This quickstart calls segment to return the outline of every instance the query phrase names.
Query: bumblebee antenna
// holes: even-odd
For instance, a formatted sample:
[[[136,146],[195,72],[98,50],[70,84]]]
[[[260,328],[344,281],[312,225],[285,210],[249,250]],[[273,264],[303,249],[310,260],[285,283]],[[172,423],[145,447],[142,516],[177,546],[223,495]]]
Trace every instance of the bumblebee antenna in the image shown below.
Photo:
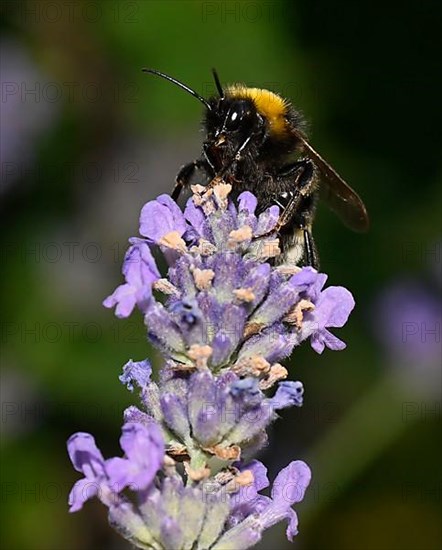
[[[213,67],[212,72],[215,82],[217,90],[221,98],[224,98],[225,96],[224,91],[220,82],[219,76],[218,75],[215,69]]]
[[[205,105],[206,108],[211,112],[212,108],[208,101],[200,95],[195,91],[181,82],[168,75],[156,70],[147,68],[143,68],[141,72],[149,73],[160,77],[165,79],[181,88],[196,98]]]

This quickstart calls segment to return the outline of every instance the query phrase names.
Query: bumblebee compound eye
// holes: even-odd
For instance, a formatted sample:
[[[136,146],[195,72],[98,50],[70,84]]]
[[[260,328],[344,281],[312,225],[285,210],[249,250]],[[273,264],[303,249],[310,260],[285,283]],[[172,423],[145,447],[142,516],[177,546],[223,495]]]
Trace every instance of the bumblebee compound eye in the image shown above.
[[[230,107],[227,112],[224,122],[224,126],[226,130],[234,131],[253,124],[253,116],[254,114],[248,102],[244,101],[235,101]]]
[[[229,127],[235,127],[237,126],[240,119],[240,115],[237,110],[233,110],[235,111],[229,112],[229,115],[226,121],[226,125]]]

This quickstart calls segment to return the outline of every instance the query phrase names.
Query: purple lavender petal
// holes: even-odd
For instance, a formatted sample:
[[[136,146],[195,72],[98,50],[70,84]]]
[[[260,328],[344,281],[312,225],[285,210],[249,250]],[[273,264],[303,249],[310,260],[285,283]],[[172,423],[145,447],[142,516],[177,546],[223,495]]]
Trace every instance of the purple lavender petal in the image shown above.
[[[126,385],[127,389],[132,392],[134,388],[134,383],[141,389],[145,388],[151,381],[152,369],[148,360],[137,362],[132,361],[134,360],[130,360],[123,366],[123,374],[118,378],[122,383]]]
[[[202,291],[197,296],[198,305],[205,319],[206,325],[206,337],[203,343],[211,344],[211,340],[216,333],[219,327],[219,320],[223,307],[218,301],[216,294],[214,292]]]
[[[247,377],[233,381],[230,387],[230,393],[235,401],[240,407],[240,411],[246,411],[258,407],[261,403],[264,397],[264,396],[259,387],[259,382],[257,378],[253,377]]]
[[[212,242],[217,246],[219,252],[226,251],[230,232],[236,228],[236,218],[231,212],[227,211],[221,213],[221,211],[218,211],[207,220],[209,221],[212,238]]]
[[[157,197],[156,201],[164,206],[169,209],[170,212],[175,221],[175,230],[181,232],[181,229],[184,233],[187,227],[182,210],[169,194],[163,194]]]
[[[188,299],[174,301],[169,308],[169,311],[173,320],[181,329],[182,335],[186,343],[189,347],[193,344],[200,344],[204,338],[204,321],[203,316],[195,299],[190,298]]]
[[[320,274],[313,268],[308,266],[302,268],[302,270],[292,276],[290,279],[291,284],[298,287],[300,291],[307,291],[307,296],[311,299],[316,299],[320,291],[323,287],[328,277],[324,274]]]
[[[198,538],[198,544],[200,548],[212,548],[212,546],[221,534],[229,513],[229,500],[222,494],[211,494],[205,496],[206,505],[205,516],[205,520],[200,534]]]
[[[233,383],[238,380],[238,376],[231,371],[227,371],[215,378],[216,392],[216,398],[214,410],[218,413],[218,429],[220,433],[220,437],[224,437],[237,423],[241,415],[240,404],[239,406],[232,395],[230,390]]]
[[[279,214],[280,214],[278,206],[274,205],[262,213],[258,218],[258,222],[256,230],[254,236],[259,236],[264,235],[268,233],[274,229],[279,219]]]
[[[238,209],[240,212],[246,210],[251,214],[254,214],[257,206],[257,199],[251,192],[245,191],[239,195],[238,200],[238,205],[239,203]]]
[[[209,446],[218,443],[220,438],[219,427],[220,420],[225,411],[218,409],[217,404],[217,390],[214,379],[209,370],[193,374],[191,378],[189,386],[188,407],[189,418],[192,428],[192,432],[198,442],[204,446]]]
[[[226,331],[221,328],[210,343],[213,350],[213,353],[210,359],[210,364],[214,367],[222,366],[227,363],[231,355],[237,346],[238,340],[230,330]]]
[[[71,436],[67,442],[68,454],[75,469],[85,475],[85,478],[77,481],[74,485],[69,495],[70,512],[75,512],[81,509],[84,503],[89,499],[97,495],[105,478],[104,459],[96,445],[93,436],[87,433],[80,432]]]
[[[322,329],[321,331],[318,331],[312,335],[310,340],[311,346],[318,354],[322,354],[322,353],[326,347],[331,350],[336,351],[340,351],[346,348],[346,344],[341,340],[335,336],[326,329]]]
[[[320,294],[313,311],[305,313],[301,329],[298,335],[301,341],[312,335],[311,345],[318,353],[322,353],[326,346],[333,350],[340,350],[344,348],[345,344],[326,329],[328,327],[342,327],[347,320],[350,313],[354,307],[355,303],[351,293],[346,289],[342,287],[329,287]]]
[[[269,285],[269,293],[271,293],[278,289],[286,280],[286,279],[283,274],[279,271],[271,270],[270,274]]]
[[[167,548],[174,549],[183,548],[183,535],[182,531],[184,526],[184,522],[182,523],[171,517],[166,516],[161,519],[161,525],[160,538],[163,548]]]
[[[261,538],[262,528],[258,520],[251,516],[245,520],[225,532],[211,548],[211,550],[224,550],[228,549],[233,550],[244,550],[250,548],[260,541]]]
[[[169,195],[163,194],[153,201],[148,202],[142,209],[140,217],[140,233],[151,241],[157,243],[167,234],[173,231],[177,231],[181,236],[185,233],[187,226],[184,216],[176,203],[171,199]]]
[[[152,548],[156,543],[142,517],[139,512],[138,508],[126,500],[120,499],[115,503],[111,504],[109,508],[109,522],[112,527],[137,548]]]
[[[137,238],[133,238],[128,240],[131,244],[125,256],[122,271],[125,276],[128,283],[137,286],[150,283],[152,279],[156,280],[161,277],[161,276],[148,244],[140,239]]]
[[[147,427],[155,420],[151,416],[137,408],[136,406],[128,406],[124,411],[123,416],[125,424],[130,423],[134,423],[141,424]]]
[[[161,535],[161,523],[165,515],[164,504],[164,498],[163,491],[152,485],[147,490],[137,493],[137,503],[142,518],[147,528],[153,537],[158,541]]]
[[[217,380],[216,405],[213,410],[217,413],[218,425],[217,430],[223,438],[224,444],[237,445],[246,441],[250,441],[259,434],[263,426],[269,422],[273,413],[270,407],[266,407],[263,393],[260,391],[257,379],[250,377],[243,379],[236,377],[230,377],[230,384],[226,375],[221,381]]]
[[[295,286],[288,281],[272,291],[260,307],[254,313],[251,318],[251,322],[254,322],[268,326],[280,320],[299,300],[300,296],[298,287]]]
[[[97,447],[93,436],[87,433],[79,432],[72,435],[68,440],[67,444],[69,456],[74,467],[78,471],[84,473],[85,476],[91,479],[95,479],[99,475],[104,474],[104,459],[100,451]]]
[[[201,497],[201,491],[195,488],[189,487],[185,487],[182,492],[181,496],[180,509],[176,511],[176,516],[179,520],[182,533],[182,542],[179,546],[173,547],[165,545],[165,548],[179,548],[188,549],[195,548],[195,542],[200,532],[205,519],[205,503]]]
[[[232,429],[225,437],[225,442],[229,444],[243,445],[247,442],[251,440],[267,427],[274,417],[274,413],[272,408],[268,406],[266,402],[262,401],[258,406],[244,411],[239,420]]]
[[[197,291],[195,285],[194,278],[192,274],[192,268],[200,266],[186,256],[181,256],[173,265],[169,270],[169,280],[176,287],[180,289],[182,295],[188,299],[195,298]]]
[[[211,358],[211,365],[218,366],[226,363],[239,344],[244,332],[244,328],[247,315],[245,309],[237,305],[229,303],[218,309],[216,320],[216,334],[210,345],[212,346],[213,354]]]
[[[211,241],[211,235],[207,228],[207,223],[206,218],[201,208],[197,207],[191,197],[187,202],[185,209],[184,214],[185,219],[189,222],[191,227],[189,227],[187,233],[196,240],[198,238],[203,238]]]
[[[215,272],[215,276],[213,282],[213,290],[216,295],[217,299],[220,303],[231,303],[234,298],[233,290],[235,290],[241,287],[242,281],[246,273],[244,263],[240,255],[235,253],[219,253],[216,258],[212,268]]]
[[[124,318],[129,316],[137,303],[143,312],[148,306],[152,297],[152,284],[160,278],[160,274],[147,244],[139,240],[135,240],[126,253],[122,271],[126,280],[126,284],[121,285],[115,290],[113,294],[106,298],[103,303],[104,307],[111,308],[117,305],[115,313],[117,317]]]
[[[155,301],[149,308],[145,320],[148,330],[149,336],[153,343],[158,345],[167,351],[176,351],[182,353],[185,351],[185,345],[182,334],[179,327],[173,321],[169,313],[163,305]]]
[[[248,464],[238,463],[232,464],[242,472],[249,470],[253,475],[253,484],[246,486],[241,486],[237,492],[232,494],[230,502],[231,506],[231,512],[229,518],[229,525],[235,525],[251,514],[261,512],[262,496],[258,494],[259,491],[269,486],[269,481],[267,475],[267,468],[259,460],[253,460]]]
[[[299,461],[293,461],[286,467],[281,470],[277,476],[272,486],[271,497],[275,505],[286,506],[290,506],[303,500],[307,488],[311,480],[311,470],[305,462]]]
[[[351,293],[343,287],[331,286],[326,289],[321,293],[314,312],[324,320],[326,320],[326,327],[342,327],[347,321],[349,316],[355,305],[355,302]]]
[[[163,437],[160,428],[153,422],[148,426],[132,423],[125,424],[122,429],[122,435],[120,439],[120,443],[121,447],[125,452],[127,458],[113,458],[108,460],[106,464],[106,469],[111,485],[119,492],[130,486],[132,490],[139,491],[147,488],[152,482],[157,472],[161,467],[163,462],[165,450]]]
[[[277,362],[284,358],[289,356],[295,346],[298,342],[296,333],[289,333],[285,327],[281,324],[276,323],[259,334],[253,336],[246,341],[240,350],[238,360],[258,355],[264,357],[268,362],[273,363]]]
[[[242,464],[239,467],[240,471],[249,470],[252,472],[254,479],[253,485],[256,491],[259,491],[268,487],[269,485],[269,481],[267,475],[267,469],[263,463],[257,460],[253,460],[246,464]]]
[[[116,306],[115,315],[119,318],[126,318],[131,314],[137,302],[137,296],[138,290],[134,287],[128,284],[124,284],[117,287],[115,291],[103,301],[103,306],[107,308],[112,308]]]
[[[86,478],[84,478],[77,481],[73,486],[68,496],[69,512],[72,513],[79,511],[82,507],[85,502],[90,499],[94,497],[99,493],[100,487],[100,483],[96,481]]]
[[[297,517],[295,513],[291,508],[293,504],[301,501],[304,497],[305,491],[311,480],[311,472],[309,467],[303,461],[293,461],[279,473],[273,485],[271,494],[272,502],[261,514],[260,519],[265,530],[285,518],[289,523],[286,533],[290,542],[297,533]]]
[[[246,191],[241,194],[238,199],[239,204],[238,211],[239,209],[237,227],[241,227],[246,225],[250,227],[254,233],[256,229],[258,221],[255,215],[255,212],[257,204],[257,200],[255,196],[249,192]]]
[[[278,334],[279,329],[275,327],[273,330],[271,328],[268,334],[263,334],[264,339],[268,335],[267,342],[270,347],[265,354],[264,357],[268,362],[272,364],[288,357],[292,353],[293,349],[297,343],[296,339],[293,334],[287,333]]]
[[[251,304],[253,308],[262,301],[268,290],[271,270],[271,266],[267,263],[263,263],[251,268],[241,284],[243,288],[250,288],[252,291],[255,297]]]
[[[187,402],[181,397],[172,393],[163,393],[160,398],[161,407],[164,419],[169,428],[178,436],[183,440],[187,440],[189,438],[190,434],[189,420],[187,414]]]
[[[268,400],[273,409],[277,410],[293,406],[302,406],[304,389],[302,383],[298,381],[283,381],[279,383],[275,396]]]

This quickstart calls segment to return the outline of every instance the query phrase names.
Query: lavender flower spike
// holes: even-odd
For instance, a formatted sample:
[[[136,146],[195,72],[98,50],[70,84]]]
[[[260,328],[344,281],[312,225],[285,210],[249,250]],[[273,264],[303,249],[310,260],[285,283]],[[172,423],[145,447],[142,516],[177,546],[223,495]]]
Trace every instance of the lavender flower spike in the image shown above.
[[[355,304],[351,294],[342,287],[324,287],[327,277],[309,267],[275,266],[274,258],[280,253],[278,237],[275,231],[280,212],[276,206],[256,215],[257,199],[249,192],[242,193],[236,201],[230,199],[231,185],[221,184],[209,189],[197,185],[183,212],[169,196],[163,195],[143,207],[140,218],[140,237],[132,238],[123,265],[124,282],[104,302],[105,307],[115,307],[115,315],[126,318],[136,306],[144,316],[147,337],[165,359],[156,377],[148,360],[127,362],[119,379],[130,391],[139,393],[139,403],[126,408],[120,442],[124,456],[104,459],[90,434],[74,434],[67,444],[74,467],[86,477],[76,482],[69,497],[70,511],[78,511],[88,499],[96,496],[108,507],[110,524],[136,548],[158,550],[240,550],[255,546],[266,529],[285,519],[289,541],[298,533],[298,518],[292,506],[301,502],[311,479],[310,469],[302,460],[291,461],[276,477],[269,497],[260,493],[269,486],[265,465],[251,458],[257,450],[267,444],[267,429],[283,408],[302,405],[304,389],[300,381],[287,380],[288,371],[280,362],[306,339],[319,354],[326,348],[339,351],[346,345],[328,330],[343,326]],[[162,253],[168,270],[161,274],[153,257]]]

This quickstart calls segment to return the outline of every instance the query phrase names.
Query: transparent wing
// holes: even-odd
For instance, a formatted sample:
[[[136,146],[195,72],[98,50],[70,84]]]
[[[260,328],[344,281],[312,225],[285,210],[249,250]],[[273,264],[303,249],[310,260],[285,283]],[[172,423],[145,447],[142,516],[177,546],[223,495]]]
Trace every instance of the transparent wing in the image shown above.
[[[301,132],[294,130],[294,133],[301,142],[305,152],[313,161],[323,176],[320,185],[320,195],[328,205],[339,217],[346,226],[355,231],[360,232],[366,232],[369,228],[369,220],[366,208],[362,200],[359,196],[320,155],[308,142]]]

